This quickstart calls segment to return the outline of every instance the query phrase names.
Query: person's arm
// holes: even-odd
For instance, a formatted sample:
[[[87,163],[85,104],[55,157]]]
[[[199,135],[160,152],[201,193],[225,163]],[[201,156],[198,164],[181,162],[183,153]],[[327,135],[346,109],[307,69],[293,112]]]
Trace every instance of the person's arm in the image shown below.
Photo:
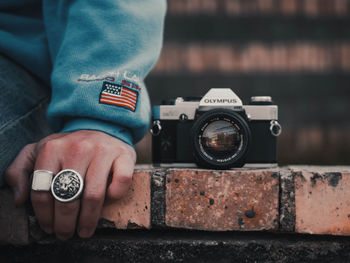
[[[56,173],[64,169],[73,169],[82,174],[85,179],[85,188],[81,199],[67,203],[60,203],[47,192],[39,192],[31,191],[31,198],[34,210],[41,227],[48,233],[55,232],[60,239],[70,238],[74,234],[76,227],[81,237],[88,237],[93,234],[99,218],[106,193],[110,198],[119,198],[124,195],[130,185],[136,158],[135,152],[131,145],[141,139],[147,129],[150,113],[150,105],[148,95],[143,80],[159,56],[162,41],[163,27],[166,4],[164,0],[143,0],[137,1],[127,0],[89,1],[83,0],[71,1],[43,0],[44,19],[53,67],[51,79],[52,91],[52,100],[48,110],[48,119],[57,133],[45,138],[40,142],[26,146],[5,173],[5,179],[14,189],[16,203],[21,204],[27,199],[29,185],[28,174],[34,170],[44,169]],[[109,173],[113,180],[107,185]]]
[[[165,0],[90,0],[66,1],[48,0],[43,2],[44,19],[52,62],[54,66],[51,78],[52,86],[52,99],[48,112],[48,117],[51,124],[56,130],[71,131],[84,129],[91,130],[99,130],[118,138],[131,145],[142,138],[149,124],[150,108],[148,94],[143,81],[145,77],[155,63],[159,55],[162,43],[163,23],[165,12]],[[113,92],[118,92],[121,85],[121,100],[113,99]]]

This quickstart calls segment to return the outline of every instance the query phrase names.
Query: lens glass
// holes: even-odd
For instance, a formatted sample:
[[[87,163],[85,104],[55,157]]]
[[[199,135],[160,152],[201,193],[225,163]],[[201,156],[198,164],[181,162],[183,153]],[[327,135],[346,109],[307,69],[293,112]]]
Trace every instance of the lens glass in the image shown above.
[[[205,127],[202,133],[201,140],[201,144],[202,148],[207,154],[216,159],[223,159],[232,158],[242,145],[242,137],[239,128],[231,122],[223,120],[218,120],[210,123]]]

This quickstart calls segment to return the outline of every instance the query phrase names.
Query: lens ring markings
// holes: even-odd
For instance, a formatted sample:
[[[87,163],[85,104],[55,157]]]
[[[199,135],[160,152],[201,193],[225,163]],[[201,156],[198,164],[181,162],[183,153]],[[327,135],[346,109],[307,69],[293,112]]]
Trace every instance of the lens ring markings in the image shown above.
[[[249,126],[244,119],[236,111],[225,109],[216,109],[204,113],[195,123],[192,129],[193,148],[195,157],[199,164],[206,167],[217,169],[225,169],[242,165],[242,163],[249,149],[251,138]],[[214,135],[209,143],[207,139],[204,139],[206,131],[213,125],[215,126],[215,123],[222,128],[226,129],[227,133],[231,128],[231,134],[224,134],[218,132],[218,135]],[[234,145],[234,148],[228,149],[225,153],[225,148],[229,147]],[[214,146],[215,149],[210,149],[210,145]],[[237,138],[233,138],[232,136],[238,136]],[[219,136],[221,136],[221,142]]]

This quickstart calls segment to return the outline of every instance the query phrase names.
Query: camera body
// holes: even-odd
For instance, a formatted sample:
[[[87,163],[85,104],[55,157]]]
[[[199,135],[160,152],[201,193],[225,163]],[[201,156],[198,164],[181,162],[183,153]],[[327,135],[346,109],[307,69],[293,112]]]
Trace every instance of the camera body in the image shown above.
[[[228,169],[234,167],[240,167],[247,163],[272,164],[277,163],[277,138],[281,132],[281,127],[278,122],[278,106],[272,104],[271,97],[252,97],[249,105],[244,105],[237,95],[230,89],[216,89],[212,88],[200,99],[189,99],[177,98],[173,102],[162,105],[154,106],[151,132],[153,136],[152,145],[153,163],[195,163],[201,167],[216,169]]]

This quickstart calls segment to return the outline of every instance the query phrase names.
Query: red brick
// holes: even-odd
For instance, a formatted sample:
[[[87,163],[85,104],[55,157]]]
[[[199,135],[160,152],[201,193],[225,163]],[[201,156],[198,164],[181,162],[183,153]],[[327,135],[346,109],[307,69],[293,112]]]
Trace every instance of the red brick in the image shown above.
[[[258,11],[260,13],[265,13],[269,14],[273,13],[273,12],[275,8],[274,8],[275,6],[273,2],[275,2],[272,0],[261,0],[257,1],[257,4],[259,8]]]
[[[200,46],[196,45],[189,45],[189,47],[187,49],[187,64],[188,70],[194,73],[200,72],[203,71],[203,65],[204,67],[203,60],[203,54],[202,49]]]
[[[238,15],[240,13],[241,9],[240,3],[239,0],[229,0],[225,1],[225,9],[228,14],[233,15]]]
[[[186,12],[189,14],[195,14],[199,12],[200,10],[200,0],[190,0],[192,1],[187,1],[185,2],[186,8]]]
[[[334,0],[334,6],[335,4],[334,9],[336,14],[340,16],[345,16],[348,12],[348,0]]]
[[[271,52],[271,59],[270,57],[272,70],[277,72],[279,71],[287,68],[287,48],[285,45],[281,45],[277,44],[278,45],[273,46]]]
[[[233,51],[230,47],[226,45],[227,46],[222,46],[217,52],[218,58],[217,56],[218,67],[217,69],[222,72],[232,72],[234,68],[234,64]]]
[[[150,195],[151,183],[150,185],[151,172],[146,170],[147,171],[135,171],[133,178],[133,182],[127,194],[123,199],[117,200],[107,200],[104,206],[101,218],[114,222],[116,228],[120,229],[135,228],[150,228],[150,221],[151,199]]]
[[[305,14],[310,16],[314,16],[318,15],[318,1],[316,0],[304,0],[304,10]]]
[[[301,72],[305,71],[312,72],[322,72],[336,70],[340,70],[346,72],[350,72],[350,44],[345,41],[329,44],[318,44],[307,42],[303,42],[291,44],[279,44],[267,45],[256,42],[250,44],[243,47],[227,44],[196,44],[194,43],[185,45],[170,43],[165,44],[159,61],[151,74],[172,74],[182,72],[196,73],[213,72],[229,73],[248,72]]]
[[[344,235],[350,235],[350,173],[313,173],[304,170],[299,175],[295,177],[295,196],[296,232],[300,233],[319,234]]]
[[[297,14],[301,15],[318,16],[326,16],[333,15],[344,16],[349,13],[348,0],[168,0],[168,14],[184,15],[183,14],[189,15],[204,14],[219,15],[223,13],[226,13],[232,16],[237,16],[259,14],[272,14],[293,15]]]
[[[218,8],[218,4],[217,1],[209,0],[201,0],[201,8],[203,13],[208,14],[213,14],[217,13]]]
[[[242,170],[238,169],[233,171],[186,170],[170,170],[167,175],[166,192],[166,214],[165,219],[166,225],[170,227],[194,229],[218,231],[233,230],[270,230],[277,229],[278,223],[278,205],[279,183],[278,175],[266,170]],[[254,210],[253,217],[249,218],[252,214]]]
[[[286,15],[292,15],[296,13],[297,5],[296,0],[281,0],[280,3],[281,12]]]

